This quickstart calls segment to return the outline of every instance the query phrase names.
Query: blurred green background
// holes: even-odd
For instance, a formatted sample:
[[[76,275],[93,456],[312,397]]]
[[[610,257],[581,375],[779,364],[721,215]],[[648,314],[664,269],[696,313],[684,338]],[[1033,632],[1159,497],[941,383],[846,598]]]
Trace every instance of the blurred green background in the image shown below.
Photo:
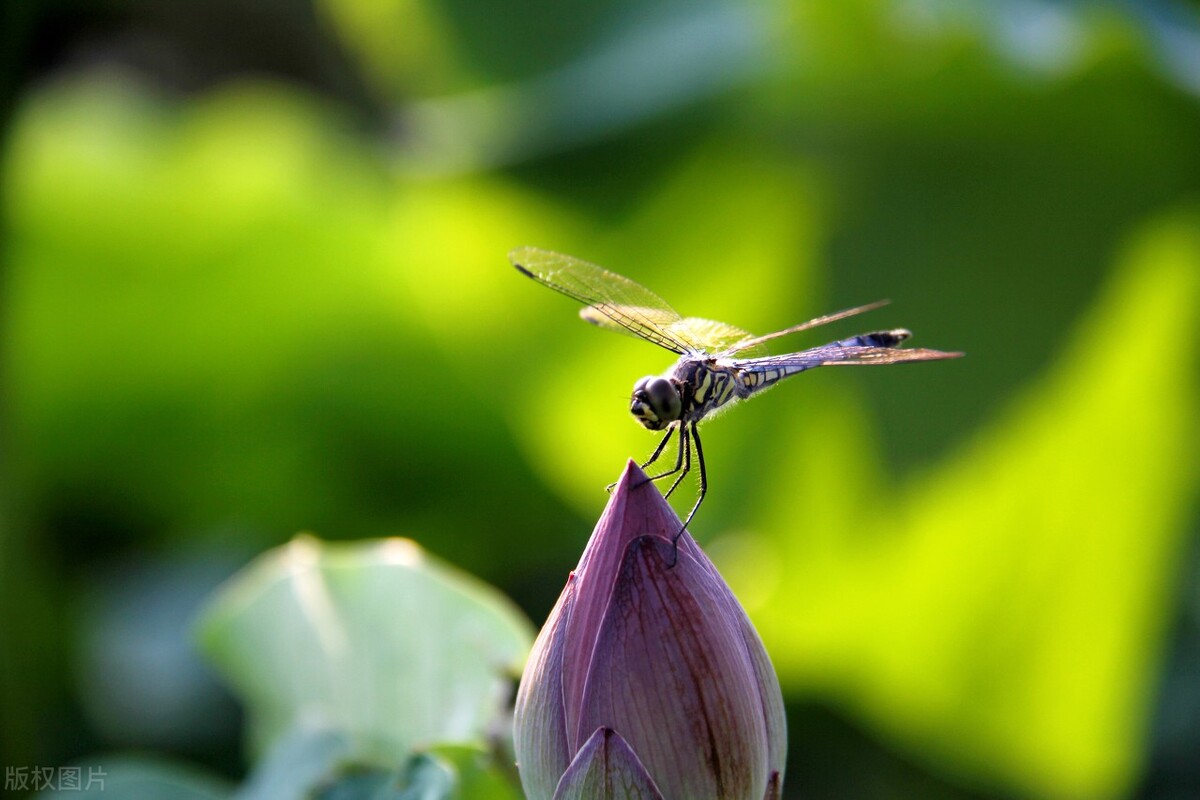
[[[5,4],[0,12],[2,355],[0,371],[0,765],[61,764],[97,751],[156,750],[235,778],[244,771],[239,707],[195,653],[188,625],[215,585],[255,554],[306,529],[333,540],[400,534],[503,589],[541,624],[627,457],[645,457],[656,441],[627,416],[628,387],[671,363],[669,353],[579,324],[574,306],[513,272],[505,253],[528,243],[592,260],[648,284],[681,310],[763,332],[842,307],[890,297],[891,306],[796,343],[810,345],[864,330],[911,326],[919,345],[968,352],[960,362],[811,373],[705,428],[711,493],[693,528],[751,613],[778,668],[790,711],[790,798],[1200,798],[1200,559],[1196,497],[1200,256],[1200,4],[907,0],[700,0],[472,3],[464,0],[282,0],[185,4],[113,0]]]

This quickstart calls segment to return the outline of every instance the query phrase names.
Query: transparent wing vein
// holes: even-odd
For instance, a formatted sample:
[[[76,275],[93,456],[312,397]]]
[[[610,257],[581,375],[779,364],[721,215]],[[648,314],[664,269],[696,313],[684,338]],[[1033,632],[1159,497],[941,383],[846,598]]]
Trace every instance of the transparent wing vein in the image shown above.
[[[703,348],[703,343],[690,340],[685,332],[674,327],[681,321],[680,315],[657,295],[634,281],[590,263],[564,255],[526,246],[510,253],[510,260],[519,270],[540,283],[588,306],[582,314],[585,319],[603,327],[621,330],[656,344],[678,354]]]
[[[897,348],[853,346],[830,344],[795,353],[747,359],[732,359],[728,362],[737,368],[758,371],[782,368],[802,369],[823,366],[848,365],[878,365],[958,358],[961,353],[918,348],[903,349]]]

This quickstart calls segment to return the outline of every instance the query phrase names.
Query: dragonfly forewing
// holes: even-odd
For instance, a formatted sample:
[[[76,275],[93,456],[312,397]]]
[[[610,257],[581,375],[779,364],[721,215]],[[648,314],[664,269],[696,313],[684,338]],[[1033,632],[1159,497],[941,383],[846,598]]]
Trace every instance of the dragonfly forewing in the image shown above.
[[[634,281],[590,263],[564,255],[530,247],[513,250],[508,257],[517,269],[542,284],[589,306],[591,311],[582,315],[586,320],[605,327],[622,330],[679,354],[696,349],[698,344],[684,338],[672,328],[683,319],[666,301]]]
[[[875,302],[821,316],[775,332],[755,337],[749,335],[744,339],[731,345],[719,355],[726,356],[741,355],[742,358],[751,358],[766,354],[764,344],[768,341],[807,330],[880,308],[889,304],[888,299]]]

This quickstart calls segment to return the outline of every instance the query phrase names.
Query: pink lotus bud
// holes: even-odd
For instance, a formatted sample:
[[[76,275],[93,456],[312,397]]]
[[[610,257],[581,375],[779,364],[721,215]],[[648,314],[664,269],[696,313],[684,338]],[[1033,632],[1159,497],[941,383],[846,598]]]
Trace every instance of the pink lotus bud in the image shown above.
[[[569,798],[664,798],[668,800],[760,800],[779,797],[787,739],[782,697],[771,663],[751,622],[722,578],[688,533],[679,538],[677,559],[671,541],[682,523],[637,465],[629,462],[578,564],[534,645],[516,699],[515,746],[523,786],[529,800],[565,800]]]

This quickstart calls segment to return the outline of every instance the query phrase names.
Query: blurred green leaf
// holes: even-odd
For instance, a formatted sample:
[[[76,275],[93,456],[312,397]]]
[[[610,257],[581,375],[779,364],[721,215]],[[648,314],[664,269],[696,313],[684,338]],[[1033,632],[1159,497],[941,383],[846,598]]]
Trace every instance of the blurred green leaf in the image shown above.
[[[311,794],[312,800],[398,800],[409,796],[406,789],[396,785],[400,777],[398,773],[380,769],[360,768],[352,768],[339,777],[323,786]],[[430,800],[440,800],[448,795],[440,793],[434,788],[430,793]],[[416,790],[420,791],[419,784]]]
[[[454,797],[455,779],[453,771],[445,764],[439,760],[424,754],[411,758],[406,765],[403,774],[404,791],[397,796],[397,800],[441,800]]]
[[[505,179],[485,178],[413,185],[390,182],[365,141],[346,136],[329,107],[284,86],[248,81],[227,85],[185,104],[169,103],[133,81],[95,75],[46,88],[26,102],[5,150],[6,254],[10,265],[3,341],[16,478],[37,500],[35,524],[112,526],[131,539],[212,536],[215,529],[236,531],[239,546],[255,551],[298,529],[325,527],[355,538],[380,530],[413,530],[457,562],[501,572],[516,569],[506,537],[482,533],[529,474],[495,465],[521,463],[502,416],[511,386],[525,377],[505,359],[479,357],[536,298],[507,264],[504,253],[523,241],[557,241],[579,221],[575,215]],[[473,485],[476,503],[454,503],[463,485]]]
[[[402,800],[521,800],[514,775],[509,776],[498,768],[495,754],[472,746],[444,745],[410,756],[401,768],[388,768],[355,760],[351,752],[352,744],[346,736],[326,731],[296,731],[277,744],[265,760],[259,764],[245,786],[236,795],[236,800],[281,800],[285,798],[315,798],[319,800],[356,800],[360,798]]]
[[[63,767],[55,771],[57,785],[55,789],[48,789],[35,795],[42,800],[65,800],[69,798],[120,798],[124,800],[224,800],[231,796],[232,788],[226,781],[196,768],[159,757],[131,756],[102,757],[77,765],[79,778],[77,783],[65,786],[62,781]]]
[[[505,730],[504,705],[532,640],[532,628],[501,594],[430,557],[410,540],[392,539],[333,545],[304,535],[264,555],[232,579],[203,615],[199,630],[204,652],[215,662],[247,704],[254,748],[261,753],[292,730],[330,730],[351,738],[350,754],[359,759],[395,764],[419,747],[440,742],[480,742]]]
[[[500,759],[494,754],[483,751],[475,747],[459,745],[440,745],[429,750],[429,755],[452,767],[456,773],[458,785],[458,796],[462,800],[522,800],[523,796],[516,781],[515,760],[509,759],[506,763],[511,767],[507,773],[500,769]]]
[[[1138,777],[1147,712],[1186,543],[1183,521],[1195,492],[1196,374],[1200,264],[1200,225],[1194,213],[1165,221],[1142,236],[1121,262],[1104,296],[1078,328],[1056,366],[963,448],[925,476],[891,491],[853,414],[830,406],[781,441],[802,467],[780,479],[767,495],[780,529],[797,531],[775,554],[749,549],[742,556],[787,562],[770,598],[762,599],[755,615],[786,685],[831,694],[919,758],[974,772],[1046,798],[1120,797]],[[749,575],[733,548],[731,576]]]
[[[317,0],[316,6],[337,32],[348,52],[355,56],[362,66],[361,73],[380,93],[396,98],[412,95],[422,96],[454,89],[471,79],[470,70],[460,63],[454,48],[455,42],[439,3],[428,0]]]
[[[294,727],[270,745],[269,749],[257,762],[236,795],[236,800],[279,800],[308,797],[315,788],[327,784],[347,763],[354,763],[355,747],[351,737],[347,732],[303,724]]]
[[[663,119],[747,83],[763,71],[767,57],[764,13],[756,6],[721,1],[660,6],[631,14],[571,60],[526,81],[416,103],[403,110],[401,130],[404,134],[396,163],[416,175],[471,172],[530,160],[604,140],[655,120]],[[541,46],[524,50],[541,54],[547,49]],[[526,33],[529,25],[523,24],[517,29]]]
[[[348,765],[341,773],[313,792],[313,800],[521,800],[520,792],[507,780],[495,770],[487,754],[477,749],[466,747],[440,747],[434,750],[413,755],[401,769],[391,770]]]
[[[265,83],[230,86],[184,108],[163,104],[147,89],[107,76],[57,85],[29,101],[15,127],[6,152],[7,255],[13,265],[4,348],[13,389],[10,407],[22,478],[70,504],[83,497],[124,507],[122,513],[150,528],[163,519],[203,526],[243,516],[288,530],[319,523],[328,485],[295,494],[287,486],[319,484],[325,468],[303,436],[306,393],[297,389],[296,362],[318,368],[334,352],[383,329],[397,339],[415,340],[412,329],[375,288],[384,205],[383,183],[369,172],[369,159],[312,99]]]

